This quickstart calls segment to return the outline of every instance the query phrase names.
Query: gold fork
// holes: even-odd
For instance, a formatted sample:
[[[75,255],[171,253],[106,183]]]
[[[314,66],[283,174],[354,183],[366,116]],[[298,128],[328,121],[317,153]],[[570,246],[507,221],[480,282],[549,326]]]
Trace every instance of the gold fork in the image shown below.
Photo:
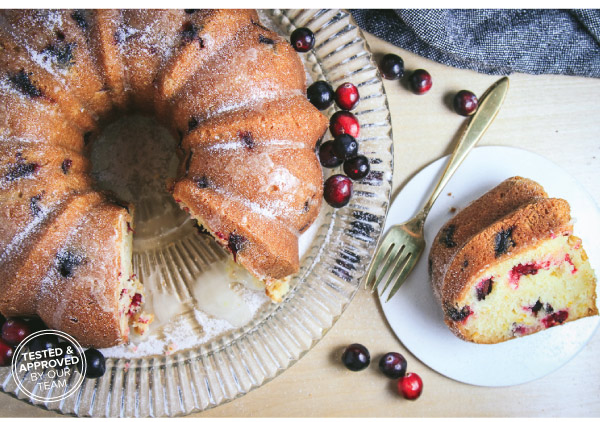
[[[472,115],[460,137],[441,177],[423,208],[411,219],[401,224],[392,226],[380,244],[366,278],[365,289],[371,286],[373,293],[385,277],[386,273],[391,269],[391,272],[384,287],[380,292],[381,297],[391,282],[395,280],[386,302],[396,293],[415,266],[425,247],[424,232],[424,226],[425,220],[435,201],[447,183],[473,147],[479,140],[495,118],[505,98],[509,84],[509,80],[506,76],[494,83],[481,97],[476,113]],[[381,266],[381,269],[376,277],[377,271]]]

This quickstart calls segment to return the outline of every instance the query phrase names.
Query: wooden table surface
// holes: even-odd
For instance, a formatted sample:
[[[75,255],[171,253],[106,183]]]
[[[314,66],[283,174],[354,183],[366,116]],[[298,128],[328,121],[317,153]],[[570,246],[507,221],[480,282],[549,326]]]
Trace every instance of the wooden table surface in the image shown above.
[[[596,333],[584,349],[560,369],[538,380],[513,387],[491,388],[466,385],[447,378],[431,370],[405,349],[389,327],[377,299],[361,288],[339,320],[320,342],[294,365],[270,382],[234,401],[193,416],[214,417],[409,417],[518,416],[545,417],[600,416],[600,331]],[[534,152],[555,162],[576,178],[600,204],[600,79],[560,76],[539,76],[515,74],[510,76],[511,86],[502,110],[480,144],[515,146]],[[395,53],[403,57],[407,71],[423,67],[431,73],[434,87],[424,96],[414,95],[397,81],[385,81],[393,124],[394,146],[393,190],[396,194],[410,178],[426,165],[451,151],[451,142],[464,119],[450,110],[448,99],[459,89],[468,89],[479,95],[499,77],[448,67],[425,59],[365,34],[376,59],[386,53]],[[418,373],[424,379],[423,395],[413,403],[397,395],[394,382],[380,374],[377,367],[377,358],[388,351],[398,351],[407,358],[409,371]],[[356,373],[346,370],[340,363],[341,351],[347,344],[360,342],[369,348],[373,361],[367,370]],[[39,409],[5,394],[0,394],[0,416],[59,416],[55,413]],[[459,355],[447,359],[460,359]]]

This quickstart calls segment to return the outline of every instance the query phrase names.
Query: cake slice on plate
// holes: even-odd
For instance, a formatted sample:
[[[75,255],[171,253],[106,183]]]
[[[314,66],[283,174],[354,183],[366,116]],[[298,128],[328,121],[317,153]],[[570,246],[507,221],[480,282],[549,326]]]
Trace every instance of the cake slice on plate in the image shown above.
[[[442,306],[446,325],[460,338],[477,343],[497,343],[589,316],[598,315],[596,304],[596,279],[580,239],[574,236],[569,204],[565,200],[549,198],[540,185],[528,179],[513,176],[466,207],[442,227],[431,248],[429,266],[434,292]]]

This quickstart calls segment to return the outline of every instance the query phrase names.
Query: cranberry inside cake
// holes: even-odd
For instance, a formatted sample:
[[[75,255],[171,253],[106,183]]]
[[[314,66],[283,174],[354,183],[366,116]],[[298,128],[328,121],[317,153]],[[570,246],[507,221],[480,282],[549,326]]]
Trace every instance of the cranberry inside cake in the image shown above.
[[[596,302],[596,279],[580,239],[574,236],[569,204],[563,199],[548,198],[542,187],[534,181],[513,176],[467,206],[441,228],[432,246],[429,258],[429,268],[434,292],[442,307],[445,322],[454,334],[463,339],[479,343],[496,343],[533,333],[598,313]]]
[[[467,283],[465,299],[448,305],[446,312],[447,317],[460,326],[461,332],[470,340],[480,343],[494,343],[529,334],[587,316],[596,314],[595,278],[580,239],[575,236],[566,233],[543,241],[526,251],[487,268]]]

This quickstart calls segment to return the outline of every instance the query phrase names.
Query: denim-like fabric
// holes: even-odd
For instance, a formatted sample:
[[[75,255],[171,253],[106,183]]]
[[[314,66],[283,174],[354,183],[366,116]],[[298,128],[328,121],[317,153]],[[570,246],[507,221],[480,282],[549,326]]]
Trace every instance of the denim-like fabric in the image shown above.
[[[496,9],[461,10],[443,9],[377,10],[361,9],[352,11],[352,15],[361,28],[395,45],[425,57],[454,67],[470,69],[489,74],[503,75],[518,72],[534,74],[558,74],[600,77],[600,10]]]

